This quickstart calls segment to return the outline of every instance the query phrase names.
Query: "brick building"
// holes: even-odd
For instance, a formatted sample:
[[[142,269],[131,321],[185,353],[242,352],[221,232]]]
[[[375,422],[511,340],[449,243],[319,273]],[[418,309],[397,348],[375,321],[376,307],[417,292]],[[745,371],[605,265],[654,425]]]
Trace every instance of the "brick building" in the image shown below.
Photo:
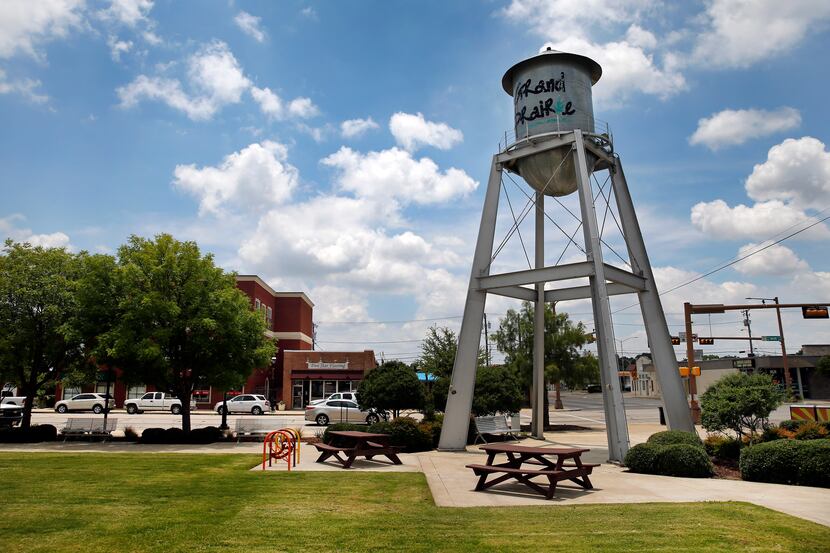
[[[269,366],[254,370],[241,390],[229,391],[233,394],[245,392],[265,395],[274,405],[282,400],[287,408],[303,408],[310,400],[322,398],[331,393],[355,389],[365,373],[376,365],[373,352],[325,352],[313,351],[313,303],[304,292],[277,292],[256,275],[237,275],[236,286],[249,297],[252,310],[261,312],[266,322],[266,336],[277,340],[277,353]],[[137,398],[149,391],[156,391],[153,386],[143,384],[128,386],[118,379],[120,371],[115,369],[116,380],[110,389],[117,407],[121,408],[126,399]],[[211,409],[216,402],[221,401],[225,391],[213,388],[195,390],[193,396],[197,409]],[[82,392],[105,392],[107,383],[101,377],[99,382],[76,388],[57,386],[55,399],[64,399]]]

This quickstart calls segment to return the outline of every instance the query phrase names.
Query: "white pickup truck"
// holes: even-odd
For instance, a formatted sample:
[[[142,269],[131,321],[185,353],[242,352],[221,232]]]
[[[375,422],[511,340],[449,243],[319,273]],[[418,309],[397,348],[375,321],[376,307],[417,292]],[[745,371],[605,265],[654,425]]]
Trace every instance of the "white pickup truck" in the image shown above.
[[[0,405],[4,404],[8,404],[20,406],[23,406],[25,401],[25,396],[16,396],[17,388],[9,383],[5,383],[0,390]]]
[[[181,414],[182,406],[181,400],[161,392],[148,392],[137,399],[129,399],[124,402],[124,406],[128,414],[134,414],[146,411],[169,411],[174,414]]]

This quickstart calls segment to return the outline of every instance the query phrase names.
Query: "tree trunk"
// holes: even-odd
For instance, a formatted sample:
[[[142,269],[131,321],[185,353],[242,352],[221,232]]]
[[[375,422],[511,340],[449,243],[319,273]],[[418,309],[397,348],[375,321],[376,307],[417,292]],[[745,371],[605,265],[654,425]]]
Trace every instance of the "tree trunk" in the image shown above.
[[[191,412],[190,397],[190,390],[191,386],[186,385],[182,385],[180,389],[177,392],[177,396],[181,402],[181,423],[183,432],[188,433],[191,431],[191,420],[190,416]]]
[[[557,381],[554,385],[555,389],[555,402],[554,409],[564,409],[564,407],[561,398],[561,381]]]
[[[37,372],[33,367],[28,383],[22,382],[21,390],[25,397],[24,402],[24,406],[21,423],[21,428],[25,430],[29,429],[31,425],[31,419],[34,402],[34,397],[37,390]]]

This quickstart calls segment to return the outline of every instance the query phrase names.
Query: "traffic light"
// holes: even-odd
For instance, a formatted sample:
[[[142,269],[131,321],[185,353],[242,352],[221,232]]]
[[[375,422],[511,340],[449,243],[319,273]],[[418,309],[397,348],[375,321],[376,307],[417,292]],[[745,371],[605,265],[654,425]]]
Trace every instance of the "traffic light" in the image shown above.
[[[699,366],[693,366],[691,370],[691,375],[696,376],[700,376],[701,372],[701,370]]]
[[[804,319],[825,319],[830,318],[830,313],[829,315],[827,306],[817,306],[808,306],[802,307],[802,313]]]
[[[699,366],[693,366],[690,371],[689,367],[685,366],[679,366],[679,373],[681,377],[696,376],[700,376],[701,370]]]
[[[714,338],[708,338],[700,337],[698,343],[701,345],[714,345]]]
[[[680,338],[676,336],[671,336],[671,341],[672,345],[680,345]]]

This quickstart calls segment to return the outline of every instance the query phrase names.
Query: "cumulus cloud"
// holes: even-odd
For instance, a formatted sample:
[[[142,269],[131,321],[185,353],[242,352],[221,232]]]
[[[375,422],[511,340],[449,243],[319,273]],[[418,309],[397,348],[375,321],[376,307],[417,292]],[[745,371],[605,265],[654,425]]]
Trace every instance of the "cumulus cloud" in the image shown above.
[[[0,6],[0,58],[9,58],[18,53],[42,59],[41,46],[47,42],[68,36],[71,30],[80,27],[83,21],[84,0],[5,0]]]
[[[463,141],[463,136],[462,132],[443,123],[437,123],[425,120],[423,113],[412,114],[397,112],[390,119],[389,128],[397,143],[409,152],[413,151],[424,145],[446,150]]]
[[[281,98],[269,88],[264,88],[252,87],[250,92],[255,101],[259,104],[261,110],[269,119],[276,120],[282,120],[289,116],[300,119],[306,119],[316,117],[320,112],[319,108],[308,98],[300,97],[296,98],[285,104]]]
[[[458,197],[465,196],[477,188],[478,183],[461,170],[454,168],[441,172],[436,163],[427,157],[415,160],[409,152],[396,148],[363,154],[344,146],[337,152],[323,159],[322,163],[337,170],[335,181],[339,188],[362,197],[375,198],[387,197],[400,200],[406,203],[429,204],[445,202]]]
[[[345,138],[355,138],[361,136],[370,130],[379,128],[379,125],[370,117],[363,119],[354,119],[343,121],[340,126],[341,130],[341,135]]]
[[[128,52],[132,49],[133,45],[132,41],[125,40],[121,40],[110,34],[107,43],[110,49],[110,53],[113,61],[119,62],[121,59],[121,55]]]
[[[23,223],[26,218],[20,214],[14,214],[4,217],[0,217],[0,242],[8,238],[21,243],[27,242],[34,246],[41,246],[46,248],[53,247],[72,249],[68,235],[62,232],[58,232],[42,234],[35,234],[31,229],[20,227],[19,224]]]
[[[693,303],[705,304],[710,303],[734,303],[743,302],[747,296],[757,295],[757,286],[751,282],[729,281],[718,283],[708,279],[701,279],[682,288],[682,293],[668,295],[663,301],[664,309],[671,312],[683,312],[682,303],[686,301]],[[653,270],[658,290],[668,290],[698,277],[700,274],[675,267],[668,266],[666,267],[654,267]]]
[[[254,16],[244,11],[240,11],[234,18],[235,24],[245,33],[259,42],[263,42],[267,36],[260,26],[261,20],[261,17]]]
[[[780,245],[772,245],[734,265],[735,270],[742,274],[750,276],[769,275],[785,275],[809,270],[809,265],[788,247]],[[738,257],[743,257],[763,248],[766,244],[749,243],[739,248]]]
[[[99,16],[103,19],[118,23],[130,27],[135,27],[142,23],[149,23],[148,16],[154,5],[154,0],[112,0],[110,5],[107,9],[99,11]]]
[[[776,110],[769,110],[749,109],[735,110],[727,109],[714,114],[707,118],[700,119],[696,130],[689,140],[692,145],[704,145],[713,151],[726,146],[739,145],[750,140],[767,136],[796,128],[801,124],[801,117],[799,111],[790,107],[782,107]]]
[[[221,214],[230,209],[237,209],[250,213],[264,212],[286,201],[297,186],[298,180],[298,170],[287,162],[287,149],[281,144],[270,141],[264,141],[246,147],[225,157],[220,165],[199,168],[194,165],[177,165],[174,171],[174,186],[198,198],[200,214]]]
[[[756,165],[746,182],[746,189],[749,196],[756,201],[777,200],[788,201],[793,207],[821,209],[830,204],[830,155],[824,143],[812,137],[803,137],[799,139],[787,139],[769,150],[767,159],[764,163]]]
[[[812,32],[824,26],[830,18],[830,2],[806,0],[793,0],[783,3],[776,0],[710,0],[705,13],[707,28],[698,38],[693,54],[696,63],[709,67],[728,68],[734,67],[742,68],[775,56],[785,54],[799,44]]]
[[[802,211],[780,201],[759,202],[749,206],[741,204],[731,208],[724,200],[719,199],[709,202],[700,202],[691,208],[691,223],[710,237],[725,240],[739,240],[765,238],[778,234],[786,230],[795,230],[796,226],[808,224],[813,219]],[[830,238],[830,231],[822,224],[800,235],[805,238],[824,239]]]
[[[239,64],[226,43],[215,41],[203,47],[189,58],[187,64],[187,82],[190,89],[189,93],[184,90],[181,81],[165,77],[140,75],[133,81],[127,85],[120,87],[116,91],[121,101],[121,106],[127,108],[133,107],[143,100],[151,100],[160,101],[175,109],[182,111],[193,120],[208,120],[225,105],[237,103],[241,100],[242,93],[249,88],[250,82],[244,74]]]
[[[287,109],[289,115],[298,118],[306,119],[316,117],[320,112],[319,108],[313,103],[311,99],[303,97],[298,97],[289,102]]]

